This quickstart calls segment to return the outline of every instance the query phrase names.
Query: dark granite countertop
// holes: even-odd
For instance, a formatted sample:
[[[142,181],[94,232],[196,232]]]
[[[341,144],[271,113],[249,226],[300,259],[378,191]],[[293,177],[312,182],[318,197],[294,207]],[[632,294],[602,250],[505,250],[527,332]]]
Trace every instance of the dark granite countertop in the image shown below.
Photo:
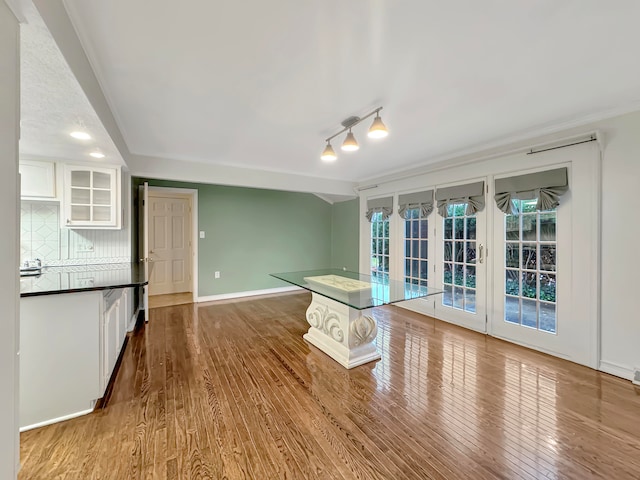
[[[20,277],[20,296],[23,297],[91,291],[147,285],[148,280],[145,276],[144,264],[132,263],[116,263],[112,264],[79,265],[69,266],[42,267],[40,275]]]

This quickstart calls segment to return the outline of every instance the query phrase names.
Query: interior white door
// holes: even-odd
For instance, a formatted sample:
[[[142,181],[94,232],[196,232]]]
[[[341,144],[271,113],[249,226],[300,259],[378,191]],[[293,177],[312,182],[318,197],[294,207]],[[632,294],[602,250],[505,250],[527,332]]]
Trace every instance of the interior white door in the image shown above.
[[[149,187],[147,182],[144,182],[139,188],[138,206],[139,218],[138,227],[139,225],[138,238],[140,261],[144,269],[144,277],[148,282],[149,278],[149,271],[150,267],[149,262],[148,234],[149,230],[148,225],[148,211],[149,201],[148,197]],[[145,323],[149,321],[149,302],[148,298],[149,292],[149,285],[142,286],[142,306],[144,310]]]
[[[465,202],[449,205],[447,218],[436,213],[434,220],[434,237],[436,252],[434,266],[436,281],[433,285],[445,291],[435,299],[435,317],[468,328],[483,332],[487,331],[486,286],[487,271],[486,255],[487,251],[486,244],[486,209],[481,210],[472,215],[467,215]]]
[[[153,263],[150,280],[150,295],[187,292],[191,291],[190,202],[188,197],[152,191],[149,196],[149,251],[150,259]]]

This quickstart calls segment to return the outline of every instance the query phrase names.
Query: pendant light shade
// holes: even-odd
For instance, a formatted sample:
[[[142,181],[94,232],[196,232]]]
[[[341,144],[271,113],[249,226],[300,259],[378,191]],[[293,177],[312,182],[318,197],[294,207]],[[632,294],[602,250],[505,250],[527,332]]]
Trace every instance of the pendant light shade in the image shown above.
[[[330,143],[328,142],[327,141],[327,145],[323,151],[321,157],[322,160],[327,161],[334,161],[338,158]]]
[[[368,137],[373,138],[383,138],[388,135],[388,131],[386,127],[382,121],[379,115],[377,114],[371,126],[368,131]]]
[[[342,150],[345,151],[349,152],[356,151],[360,148],[351,130],[350,129],[341,147]]]

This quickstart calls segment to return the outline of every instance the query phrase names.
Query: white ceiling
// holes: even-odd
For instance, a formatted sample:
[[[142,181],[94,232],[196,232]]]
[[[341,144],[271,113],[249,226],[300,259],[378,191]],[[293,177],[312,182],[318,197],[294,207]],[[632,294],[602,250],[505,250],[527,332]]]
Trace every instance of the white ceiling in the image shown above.
[[[370,0],[319,0],[175,1],[133,2],[129,0],[63,0],[131,154],[285,172],[334,179],[359,181],[528,135],[557,130],[585,119],[640,107],[640,63],[638,59],[640,2],[633,0],[537,0],[533,2],[497,0],[416,1]],[[353,129],[362,147],[357,153],[338,152],[338,161],[328,165],[319,159],[326,138],[339,130],[341,121],[352,115],[362,115],[379,105],[391,136],[375,142],[365,138],[369,120]],[[333,145],[338,148],[343,135]]]
[[[50,158],[76,162],[123,164],[122,158],[89,102],[33,4],[23,2],[23,13],[27,21],[21,26],[21,136],[19,145],[21,158]],[[92,136],[91,140],[76,140],[70,137],[69,133],[75,130],[84,130]],[[95,151],[99,151],[105,155],[105,159],[97,160],[88,155]]]

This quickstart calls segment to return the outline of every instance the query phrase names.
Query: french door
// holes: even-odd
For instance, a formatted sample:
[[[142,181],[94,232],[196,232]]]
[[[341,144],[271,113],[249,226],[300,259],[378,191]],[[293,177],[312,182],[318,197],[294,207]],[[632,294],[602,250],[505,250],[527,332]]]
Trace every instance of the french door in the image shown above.
[[[487,252],[486,243],[487,233],[486,220],[487,216],[484,208],[471,214],[466,201],[457,201],[448,205],[446,210],[447,216],[443,217],[437,211],[432,214],[434,227],[435,259],[434,263],[435,282],[432,286],[443,289],[444,293],[435,297],[435,316],[440,319],[482,332],[486,332],[486,300],[487,296],[486,285],[486,259]]]

